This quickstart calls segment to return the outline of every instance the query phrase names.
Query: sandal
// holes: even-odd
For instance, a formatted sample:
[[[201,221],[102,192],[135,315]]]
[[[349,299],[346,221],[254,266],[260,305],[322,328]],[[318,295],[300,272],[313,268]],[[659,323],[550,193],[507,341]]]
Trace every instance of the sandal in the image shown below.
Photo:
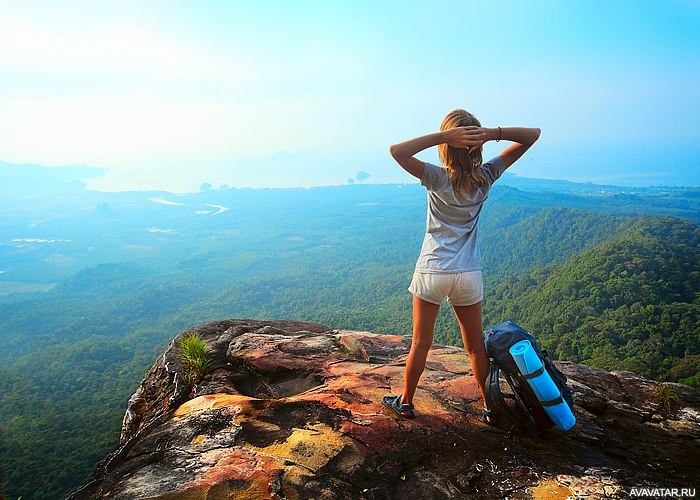
[[[496,426],[497,424],[497,419],[495,415],[494,415],[492,411],[485,407],[484,407],[482,415],[482,422],[490,426]]]
[[[402,404],[401,401],[402,395],[388,395],[382,397],[382,403],[394,412],[399,416],[403,418],[411,419],[415,417],[414,408],[414,404]]]

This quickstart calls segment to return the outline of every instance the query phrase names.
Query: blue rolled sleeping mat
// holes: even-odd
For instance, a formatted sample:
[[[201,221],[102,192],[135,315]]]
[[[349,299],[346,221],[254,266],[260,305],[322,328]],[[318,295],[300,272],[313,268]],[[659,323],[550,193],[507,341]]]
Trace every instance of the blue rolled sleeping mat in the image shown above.
[[[519,370],[530,386],[546,412],[556,427],[562,430],[568,430],[575,425],[576,420],[570,408],[561,397],[561,393],[559,389],[543,366],[542,362],[528,340],[521,340],[513,345],[509,350]]]

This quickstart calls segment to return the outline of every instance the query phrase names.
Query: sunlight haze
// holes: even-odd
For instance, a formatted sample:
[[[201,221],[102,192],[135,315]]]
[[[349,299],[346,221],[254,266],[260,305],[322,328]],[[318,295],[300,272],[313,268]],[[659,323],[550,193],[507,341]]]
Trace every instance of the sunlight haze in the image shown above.
[[[91,189],[197,191],[201,184],[258,187],[320,186],[352,182],[413,182],[386,153],[390,144],[437,130],[445,113],[460,106],[473,112],[485,126],[520,125],[542,127],[542,139],[511,172],[521,176],[636,185],[700,185],[700,132],[696,124],[700,109],[700,4],[692,1],[497,2],[169,2],[0,1],[0,161],[50,166],[82,165],[107,169],[104,176],[84,180]],[[501,145],[487,144],[485,156],[497,154]],[[435,150],[418,156],[436,162]]]

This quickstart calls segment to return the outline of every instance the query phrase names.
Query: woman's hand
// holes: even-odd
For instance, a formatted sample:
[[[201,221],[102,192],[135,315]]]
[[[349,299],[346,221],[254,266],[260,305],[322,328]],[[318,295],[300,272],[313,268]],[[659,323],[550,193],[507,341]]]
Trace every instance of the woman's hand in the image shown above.
[[[390,146],[390,154],[406,171],[421,180],[424,170],[424,163],[414,157],[417,153],[431,147],[444,143],[450,146],[469,150],[471,152],[479,148],[487,141],[494,140],[498,137],[496,129],[474,126],[458,127],[418,137]]]
[[[489,140],[486,128],[477,126],[467,126],[465,127],[457,127],[443,131],[444,137],[444,142],[453,147],[467,149],[471,152],[481,147],[486,142]]]

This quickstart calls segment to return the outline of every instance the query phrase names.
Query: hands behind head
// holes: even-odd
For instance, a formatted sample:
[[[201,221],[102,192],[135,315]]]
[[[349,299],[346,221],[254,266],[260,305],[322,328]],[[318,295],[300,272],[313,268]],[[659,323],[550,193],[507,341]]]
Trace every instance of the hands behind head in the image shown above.
[[[468,149],[470,153],[479,148],[487,141],[487,136],[485,128],[477,126],[466,126],[464,127],[456,127],[444,131],[444,142],[450,146],[458,148]]]

